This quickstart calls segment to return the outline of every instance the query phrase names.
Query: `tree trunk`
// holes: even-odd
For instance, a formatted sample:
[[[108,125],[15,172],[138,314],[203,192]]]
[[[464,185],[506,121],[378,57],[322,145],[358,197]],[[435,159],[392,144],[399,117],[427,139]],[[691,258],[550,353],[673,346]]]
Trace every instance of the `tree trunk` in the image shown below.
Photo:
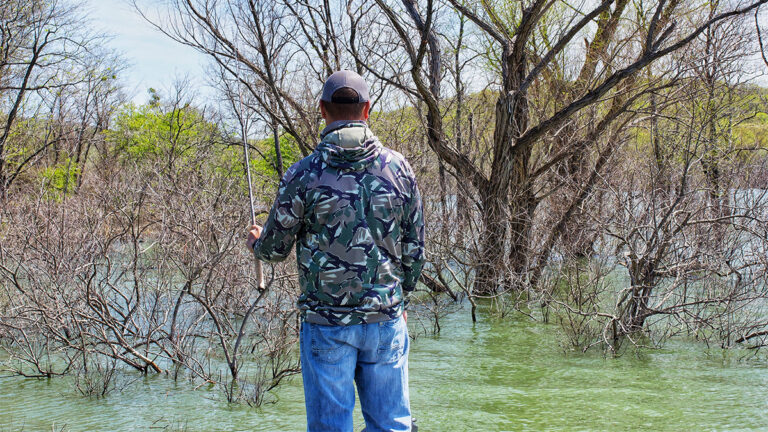
[[[480,247],[479,260],[474,285],[474,292],[481,295],[495,294],[501,285],[506,271],[505,255],[505,241],[508,231],[508,220],[503,200],[490,194],[482,196],[483,210],[482,217],[483,229],[480,235]]]
[[[273,133],[274,145],[276,156],[276,167],[277,173],[280,179],[282,179],[284,170],[282,157],[282,153],[280,144],[279,131],[279,125],[276,117],[273,117],[272,125]]]
[[[532,146],[517,146],[517,139],[527,128],[529,120],[528,106],[525,94],[513,91],[523,76],[525,61],[524,57],[513,59],[509,55],[504,93],[497,99],[494,138],[494,159],[487,189],[482,193],[483,215],[483,230],[480,243],[481,247],[479,264],[474,289],[479,294],[490,294],[509,289],[518,289],[527,266],[531,226],[530,216],[535,205],[535,199],[531,190],[529,164]]]

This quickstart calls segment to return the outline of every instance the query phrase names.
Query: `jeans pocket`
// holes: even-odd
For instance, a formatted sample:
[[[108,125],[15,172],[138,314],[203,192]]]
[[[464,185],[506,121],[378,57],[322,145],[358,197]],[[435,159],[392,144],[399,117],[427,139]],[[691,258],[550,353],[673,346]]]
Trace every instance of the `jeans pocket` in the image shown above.
[[[314,324],[309,324],[310,328],[311,349],[312,355],[316,359],[325,363],[337,363],[341,361],[344,356],[347,345],[344,338],[344,332],[348,329],[344,326],[334,326]]]
[[[379,323],[379,341],[378,354],[379,362],[388,363],[397,362],[404,354],[407,347],[407,329],[403,317]]]

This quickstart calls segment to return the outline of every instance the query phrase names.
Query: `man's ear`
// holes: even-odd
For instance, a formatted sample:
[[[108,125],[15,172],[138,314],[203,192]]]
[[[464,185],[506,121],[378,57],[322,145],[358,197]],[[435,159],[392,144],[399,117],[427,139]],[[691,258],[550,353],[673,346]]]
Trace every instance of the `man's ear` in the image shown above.
[[[363,119],[367,121],[369,119],[369,115],[370,105],[371,107],[370,101],[366,101],[364,105],[362,115],[363,113]]]
[[[321,99],[319,102],[319,107],[322,118],[328,123],[327,117],[328,115],[323,101]]]

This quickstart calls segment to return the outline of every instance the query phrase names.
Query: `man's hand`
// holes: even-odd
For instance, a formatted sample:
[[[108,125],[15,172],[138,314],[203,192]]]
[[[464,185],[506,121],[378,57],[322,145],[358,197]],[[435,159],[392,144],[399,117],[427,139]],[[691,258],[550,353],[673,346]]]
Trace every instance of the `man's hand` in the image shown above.
[[[254,244],[259,237],[260,237],[262,229],[262,227],[258,225],[252,225],[247,237],[247,244],[249,248],[249,249],[253,249]]]

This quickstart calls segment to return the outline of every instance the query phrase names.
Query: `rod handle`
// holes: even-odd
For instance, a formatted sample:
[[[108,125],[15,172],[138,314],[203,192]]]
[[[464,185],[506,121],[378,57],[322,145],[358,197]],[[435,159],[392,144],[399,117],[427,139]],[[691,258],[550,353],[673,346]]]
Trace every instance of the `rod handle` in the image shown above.
[[[258,285],[258,289],[260,290],[264,290],[266,286],[265,285],[262,262],[256,258],[255,263],[256,274]]]

